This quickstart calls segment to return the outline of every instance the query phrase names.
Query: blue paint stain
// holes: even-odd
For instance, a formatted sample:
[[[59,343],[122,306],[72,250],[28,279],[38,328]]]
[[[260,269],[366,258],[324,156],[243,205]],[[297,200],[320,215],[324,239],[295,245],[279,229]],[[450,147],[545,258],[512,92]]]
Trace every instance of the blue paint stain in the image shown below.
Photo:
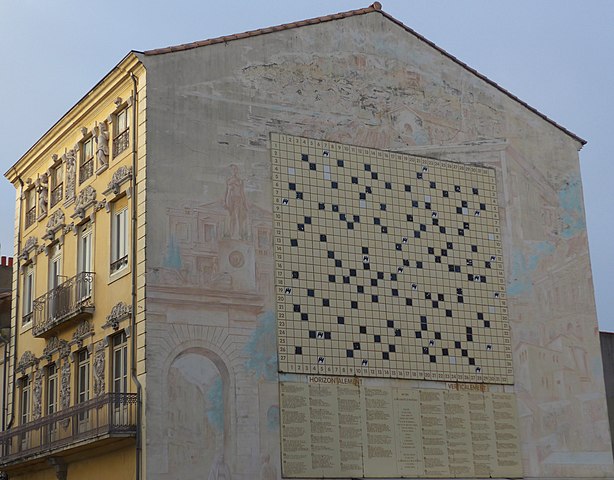
[[[166,254],[164,261],[164,266],[168,268],[181,269],[182,264],[180,250],[173,235],[171,235]]]
[[[511,280],[508,286],[507,290],[508,296],[518,296],[531,290],[533,285],[532,276],[543,258],[553,253],[556,247],[552,242],[540,241],[542,242],[526,242],[530,246],[525,251],[517,250],[512,253],[511,272]]]
[[[209,424],[219,431],[223,431],[224,423],[224,413],[223,390],[223,383],[221,377],[218,376],[212,384],[207,393],[208,400],[210,406],[206,412]]]
[[[556,247],[552,242],[540,241],[542,242],[527,242],[528,247],[512,252],[511,271],[511,280],[508,286],[508,296],[518,296],[531,290],[533,285],[532,277],[540,262],[547,256],[552,254]],[[584,215],[582,208],[582,199],[581,180],[576,177],[567,182],[559,191],[558,197],[559,201],[561,226],[560,235],[563,239],[568,239],[584,232],[586,227]]]
[[[559,203],[560,207],[563,211],[560,218],[562,223],[561,234],[562,237],[568,239],[585,231],[586,225],[582,207],[582,196],[581,183],[579,178],[572,178],[559,192]]]
[[[277,335],[275,317],[274,313],[269,311],[263,314],[259,319],[259,324],[252,334],[250,339],[245,346],[245,351],[248,356],[245,366],[248,371],[265,380],[277,380],[277,356],[276,339]]]

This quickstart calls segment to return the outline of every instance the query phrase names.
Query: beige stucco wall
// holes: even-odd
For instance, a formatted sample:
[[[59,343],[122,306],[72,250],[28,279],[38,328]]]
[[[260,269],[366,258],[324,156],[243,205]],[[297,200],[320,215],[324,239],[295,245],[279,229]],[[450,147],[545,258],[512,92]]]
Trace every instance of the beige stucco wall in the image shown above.
[[[149,479],[204,478],[225,462],[235,478],[269,478],[271,464],[279,475],[279,433],[271,236],[271,182],[269,133],[277,132],[489,166],[496,169],[504,249],[524,477],[606,477],[614,475],[604,391],[578,159],[579,142],[379,14],[370,14],[169,54],[141,57],[148,71],[147,268],[147,473]],[[232,164],[237,166],[247,200],[246,236],[241,240],[230,238],[224,199]],[[238,249],[247,261],[239,268],[228,263],[228,254]]]

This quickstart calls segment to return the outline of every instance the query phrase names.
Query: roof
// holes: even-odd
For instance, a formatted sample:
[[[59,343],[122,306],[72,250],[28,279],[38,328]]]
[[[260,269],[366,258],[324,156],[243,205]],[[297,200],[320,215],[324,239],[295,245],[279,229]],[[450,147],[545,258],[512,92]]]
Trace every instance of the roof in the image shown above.
[[[380,2],[376,2],[366,8],[353,10],[275,26],[200,41],[157,49],[150,50],[143,52],[146,56],[151,56],[188,50],[200,47],[229,42],[242,39],[306,26],[313,25],[376,12],[382,15],[462,67],[500,91],[529,110],[585,146],[587,141],[572,132],[545,115],[493,81],[424,37],[389,14],[383,11]]]

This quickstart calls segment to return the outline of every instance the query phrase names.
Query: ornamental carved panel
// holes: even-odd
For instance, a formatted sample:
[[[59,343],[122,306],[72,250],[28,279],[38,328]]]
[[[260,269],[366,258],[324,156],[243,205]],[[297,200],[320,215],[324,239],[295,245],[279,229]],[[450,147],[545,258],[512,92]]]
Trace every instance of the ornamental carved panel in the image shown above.
[[[93,375],[94,373],[93,392],[95,397],[102,395],[105,391],[105,342],[101,341],[96,344],[94,359],[94,366]]]
[[[36,420],[41,417],[42,407],[42,374],[40,370],[37,370],[34,375],[33,390],[33,400],[32,411],[33,419]]]

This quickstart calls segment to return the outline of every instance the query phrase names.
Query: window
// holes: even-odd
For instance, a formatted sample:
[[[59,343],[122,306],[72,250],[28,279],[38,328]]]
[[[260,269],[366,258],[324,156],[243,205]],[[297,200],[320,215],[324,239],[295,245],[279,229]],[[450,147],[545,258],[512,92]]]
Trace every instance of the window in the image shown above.
[[[31,385],[30,380],[28,376],[24,376],[21,381],[21,387],[20,410],[20,424],[23,425],[29,422],[30,418],[30,399]]]
[[[85,349],[78,352],[77,357],[78,361],[77,366],[77,382],[76,403],[79,404],[88,401],[90,396],[90,363],[89,352]],[[82,422],[87,421],[88,417],[88,412],[86,410],[79,413],[79,421]]]
[[[91,223],[88,223],[81,227],[79,232],[78,255],[78,275],[77,282],[79,291],[78,293],[81,300],[88,298],[91,294],[92,284],[93,261],[92,252],[92,243],[93,235]]]
[[[126,332],[123,331],[112,338],[112,377],[113,407],[114,421],[118,424],[126,424],[128,417],[128,404],[124,395],[128,390],[128,366],[127,357],[128,353]]]
[[[94,171],[94,141],[93,137],[91,137],[81,143],[81,153],[79,171],[79,184],[81,184],[86,180],[92,176]]]
[[[124,268],[128,265],[128,208],[121,208],[112,215],[112,225],[111,229],[112,233],[111,246],[111,256],[110,273],[112,274]]]
[[[125,108],[115,115],[113,144],[113,156],[115,157],[127,149],[129,145],[129,137],[128,114],[128,108]]]
[[[124,331],[114,336],[112,342],[112,346],[113,350],[112,357],[113,384],[112,388],[114,393],[127,393],[128,387],[127,378],[128,380],[127,351],[127,338],[125,333]]]
[[[50,171],[50,207],[54,206],[62,200],[63,196],[63,168],[61,163],[56,166],[52,167]]]
[[[26,267],[23,279],[23,313],[22,324],[24,325],[30,323],[32,319],[33,310],[34,294],[34,269],[32,265]]]
[[[36,193],[34,187],[25,192],[25,202],[26,206],[25,223],[25,228],[27,228],[36,222]]]
[[[57,368],[55,362],[47,366],[47,379],[46,398],[47,414],[49,415],[55,413],[57,410],[58,381],[58,373]]]
[[[52,363],[47,366],[46,387],[45,396],[46,414],[51,415],[58,410],[58,372],[56,364]],[[49,440],[55,440],[57,435],[57,422],[53,422],[48,425],[48,430]]]
[[[24,376],[21,380],[20,410],[20,418],[19,416],[20,425],[26,425],[30,420],[31,408],[30,404],[31,398],[31,385],[29,376]],[[22,432],[20,436],[21,449],[24,450],[28,448],[29,432]]]
[[[60,317],[65,311],[67,307],[68,297],[70,292],[61,287],[62,279],[62,255],[58,245],[56,244],[50,251],[48,286],[49,298],[48,296],[49,318],[54,319]]]

